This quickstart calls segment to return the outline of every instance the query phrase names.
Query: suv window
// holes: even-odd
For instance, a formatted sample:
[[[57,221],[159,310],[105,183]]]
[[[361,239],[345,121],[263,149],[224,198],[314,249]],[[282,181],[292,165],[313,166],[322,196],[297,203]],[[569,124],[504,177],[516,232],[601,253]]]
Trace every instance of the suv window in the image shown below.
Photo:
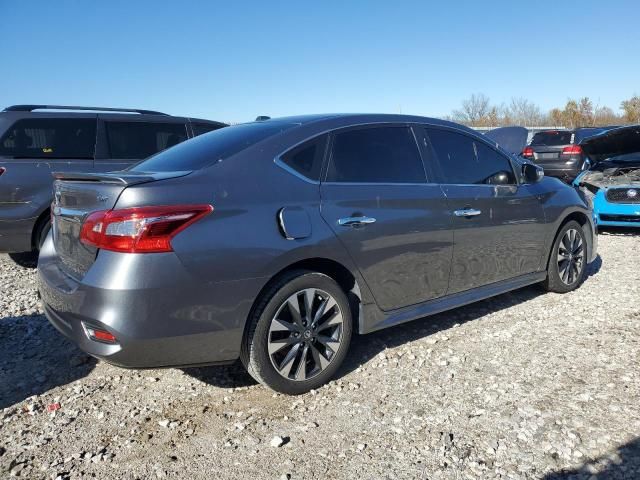
[[[205,133],[216,130],[223,127],[219,125],[207,123],[202,123],[192,122],[192,127],[194,136],[198,136]]]
[[[106,123],[107,134],[111,159],[144,159],[158,152],[183,142],[187,139],[186,126],[182,123],[155,123],[133,122],[115,122],[111,121]]]
[[[18,158],[82,159],[94,159],[96,137],[96,119],[88,118],[68,119],[42,118],[31,118],[16,121],[5,133],[0,140],[0,155]]]
[[[280,157],[282,162],[303,176],[315,181],[319,181],[326,144],[327,135],[322,136],[294,148]]]
[[[536,133],[532,138],[530,146],[559,146],[572,144],[571,143],[573,132],[569,131],[545,131]]]
[[[412,132],[408,127],[371,127],[362,129],[344,131],[334,135],[331,160],[327,176],[327,182],[384,183],[426,183],[426,177],[419,151]]]
[[[480,141],[475,141],[472,137],[462,134],[440,129],[428,129],[428,134],[437,157],[443,177],[443,183],[454,184],[515,184],[516,182],[510,161],[503,155]]]

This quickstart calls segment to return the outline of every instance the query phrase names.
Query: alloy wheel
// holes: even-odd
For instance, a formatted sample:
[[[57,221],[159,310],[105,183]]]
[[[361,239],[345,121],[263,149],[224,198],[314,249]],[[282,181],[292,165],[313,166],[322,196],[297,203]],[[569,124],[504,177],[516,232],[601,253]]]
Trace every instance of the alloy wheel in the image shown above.
[[[343,340],[343,317],[339,306],[334,298],[322,289],[308,288],[299,291],[289,297],[278,309],[270,324],[268,336],[268,353],[273,366],[280,375],[288,380],[303,381],[314,377],[326,369],[336,356]]]
[[[557,256],[558,270],[561,281],[566,285],[571,285],[579,279],[584,267],[584,255],[585,257],[584,245],[582,237],[576,229],[569,229],[564,234],[559,244],[558,252]]]

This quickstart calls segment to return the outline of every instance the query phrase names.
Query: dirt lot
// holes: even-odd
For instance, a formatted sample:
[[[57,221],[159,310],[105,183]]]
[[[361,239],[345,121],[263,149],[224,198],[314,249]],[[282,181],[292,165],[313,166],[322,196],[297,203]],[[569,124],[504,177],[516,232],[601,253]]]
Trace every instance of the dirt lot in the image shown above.
[[[42,316],[35,294],[35,272],[13,266],[6,257],[0,257],[0,475],[33,478],[275,478],[422,478],[426,479],[517,478],[640,478],[640,237],[627,232],[611,232],[600,236],[600,259],[590,266],[588,279],[578,291],[566,295],[546,294],[533,287],[368,336],[357,337],[339,378],[323,389],[298,397],[284,397],[254,383],[240,367],[181,370],[129,371],[93,361],[61,337]]]

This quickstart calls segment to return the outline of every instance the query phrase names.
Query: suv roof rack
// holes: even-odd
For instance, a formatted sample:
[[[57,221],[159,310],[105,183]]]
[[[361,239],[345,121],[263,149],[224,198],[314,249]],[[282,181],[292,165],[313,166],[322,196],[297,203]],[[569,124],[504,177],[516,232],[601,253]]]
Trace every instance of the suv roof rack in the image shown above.
[[[152,110],[136,109],[127,108],[95,107],[72,106],[64,105],[14,105],[6,108],[2,111],[8,112],[15,111],[26,112],[30,112],[34,110],[69,110],[92,111],[120,112],[129,113],[160,115],[168,116],[168,114]]]

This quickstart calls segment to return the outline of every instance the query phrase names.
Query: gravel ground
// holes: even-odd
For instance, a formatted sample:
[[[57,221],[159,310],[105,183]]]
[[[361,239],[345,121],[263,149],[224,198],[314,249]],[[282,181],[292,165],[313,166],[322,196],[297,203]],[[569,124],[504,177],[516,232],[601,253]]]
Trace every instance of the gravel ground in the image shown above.
[[[6,256],[0,258],[0,475],[33,478],[142,478],[411,478],[436,479],[513,478],[583,478],[587,479],[640,478],[640,256],[640,237],[627,232],[611,232],[600,236],[600,258],[590,266],[590,276],[578,291],[565,295],[543,294],[535,286],[389,330],[356,338],[339,378],[320,390],[298,397],[284,397],[254,383],[240,367],[135,371],[119,369],[86,357],[48,325],[35,298],[35,273],[12,265]]]

